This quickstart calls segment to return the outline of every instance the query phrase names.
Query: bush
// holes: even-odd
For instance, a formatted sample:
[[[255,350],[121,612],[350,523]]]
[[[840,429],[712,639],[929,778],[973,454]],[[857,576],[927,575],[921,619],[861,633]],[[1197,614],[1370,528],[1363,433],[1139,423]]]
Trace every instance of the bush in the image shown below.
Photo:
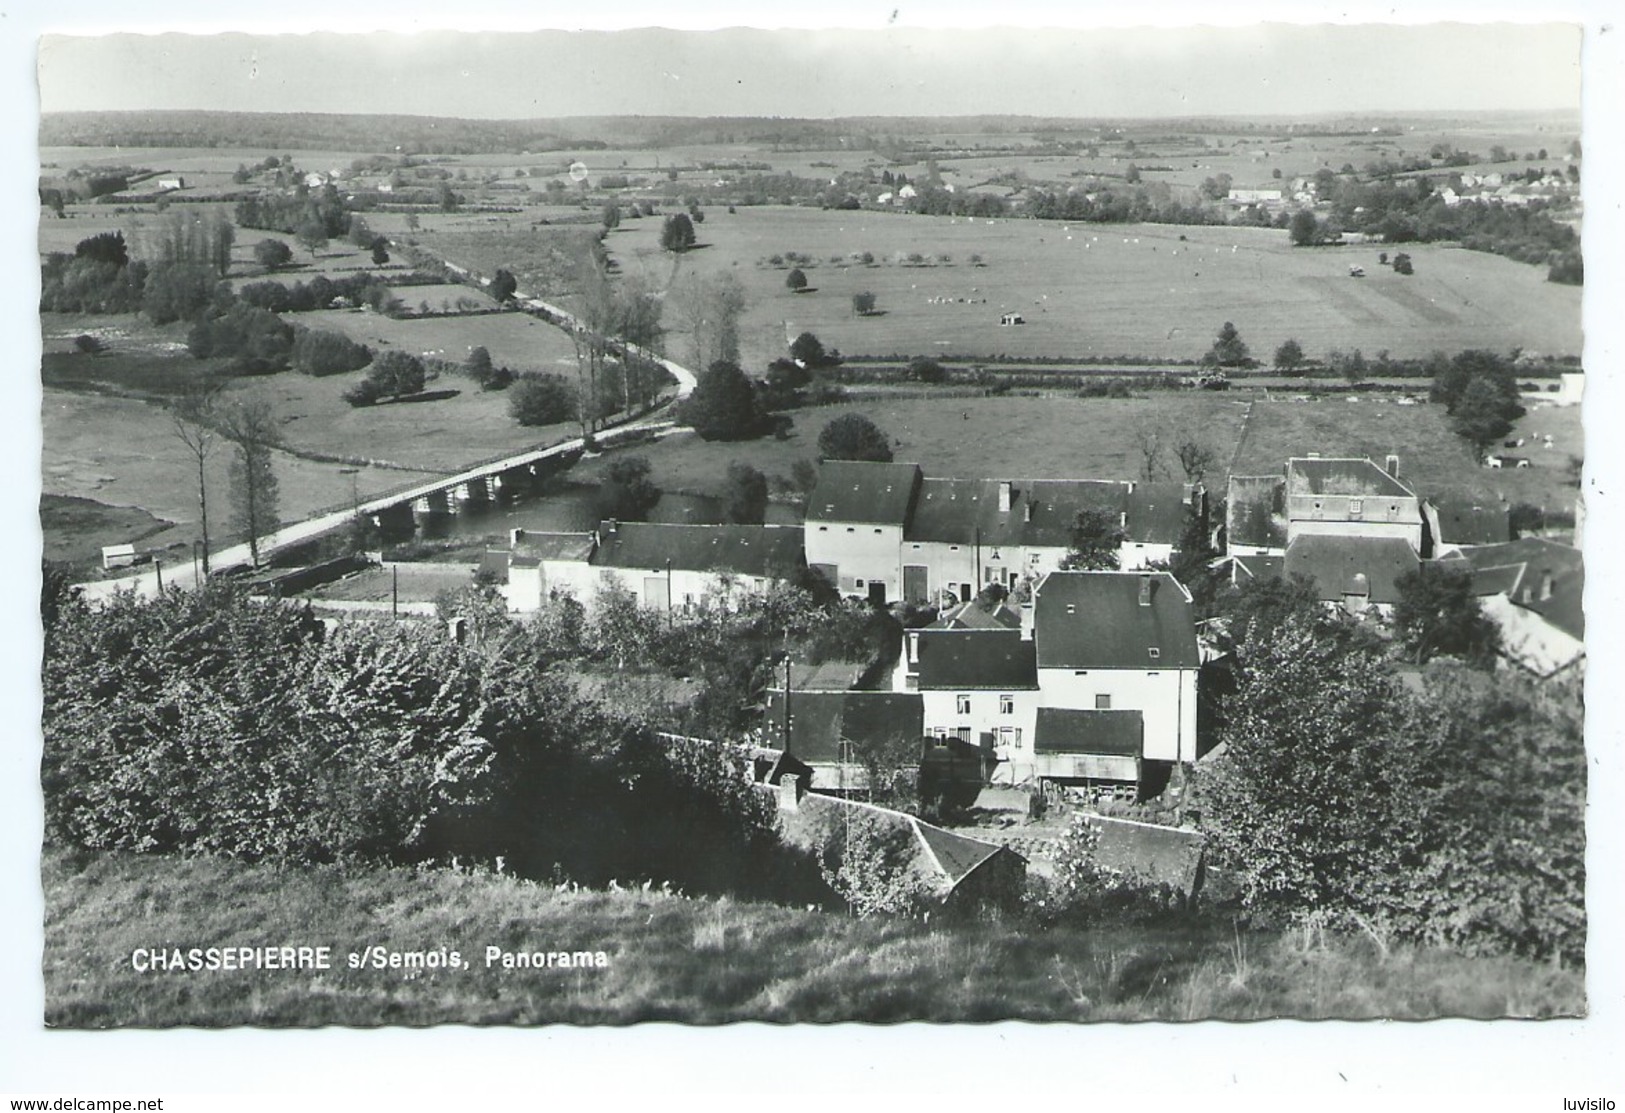
[[[786,285],[791,291],[799,293],[808,287],[808,281],[804,272],[799,268],[793,268],[786,277]]]
[[[944,382],[948,376],[947,370],[936,360],[929,357],[917,357],[910,361],[908,368],[908,377],[913,380],[924,383],[935,384]]]
[[[693,427],[701,438],[708,441],[727,441],[748,439],[761,435],[766,429],[755,387],[736,364],[720,360],[713,363],[699,378],[695,389],[682,407],[682,421]]]
[[[545,426],[577,419],[577,403],[575,392],[559,377],[526,372],[515,380],[509,394],[510,413],[521,426]]]
[[[867,418],[859,414],[846,414],[829,421],[818,437],[820,460],[842,460],[890,462],[893,458],[889,437]]]
[[[253,251],[256,262],[268,270],[274,270],[286,265],[292,260],[293,254],[292,250],[283,240],[267,238],[255,244]]]
[[[100,339],[90,334],[80,334],[74,338],[75,349],[82,354],[95,355],[106,351],[107,345]]]
[[[327,330],[299,329],[295,335],[292,351],[292,364],[298,370],[313,376],[323,376],[357,370],[372,362],[373,352],[369,348],[353,341],[343,334]]]

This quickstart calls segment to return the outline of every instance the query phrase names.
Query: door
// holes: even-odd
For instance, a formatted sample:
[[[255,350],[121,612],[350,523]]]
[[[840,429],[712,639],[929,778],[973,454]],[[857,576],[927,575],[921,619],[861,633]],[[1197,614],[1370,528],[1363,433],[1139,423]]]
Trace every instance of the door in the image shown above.
[[[914,565],[905,565],[903,569],[903,599],[912,604],[922,605],[928,602],[928,571],[926,566]]]
[[[883,581],[871,580],[867,586],[867,597],[869,602],[878,606],[884,606],[886,602],[886,586]]]

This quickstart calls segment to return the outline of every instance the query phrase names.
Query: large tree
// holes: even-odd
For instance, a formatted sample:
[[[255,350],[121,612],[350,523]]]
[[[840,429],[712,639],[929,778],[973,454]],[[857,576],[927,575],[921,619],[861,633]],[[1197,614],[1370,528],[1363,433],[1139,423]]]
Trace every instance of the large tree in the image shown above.
[[[252,564],[257,567],[260,562],[260,543],[264,535],[273,531],[278,523],[278,484],[273,465],[273,450],[282,443],[281,431],[270,402],[263,397],[253,396],[239,399],[219,410],[219,428],[221,436],[232,445],[234,453],[229,472],[234,524],[248,543]]]
[[[1494,620],[1485,615],[1473,590],[1471,574],[1464,570],[1443,568],[1432,562],[1424,562],[1415,570],[1400,577],[1396,584],[1399,594],[1393,613],[1394,625],[1416,664],[1424,664],[1437,655],[1458,656],[1477,668],[1493,667],[1500,642],[1500,630]]]
[[[694,429],[704,441],[736,441],[758,436],[762,433],[762,413],[755,386],[735,364],[719,360],[706,369],[683,407],[683,421]]]
[[[1292,246],[1309,246],[1318,244],[1322,238],[1320,226],[1312,211],[1300,208],[1292,217],[1289,226],[1289,236]]]
[[[696,237],[693,222],[687,213],[678,213],[667,217],[662,227],[660,239],[660,244],[663,250],[674,253],[682,253],[693,247],[696,241]]]
[[[217,434],[215,424],[217,420],[218,387],[204,376],[197,376],[190,380],[172,405],[171,416],[174,435],[181,441],[196,464],[196,471],[202,556],[202,572],[206,577],[210,571],[210,545],[208,507],[205,464],[216,445]]]
[[[605,479],[599,484],[598,505],[601,517],[632,521],[643,521],[661,497],[661,492],[651,479],[652,468],[648,459],[642,456],[629,456],[614,460],[606,470]]]
[[[1488,448],[1506,436],[1513,429],[1512,412],[1522,413],[1521,406],[1508,402],[1504,394],[1492,383],[1481,378],[1470,383],[1451,411],[1451,429],[1464,441],[1471,446],[1476,461],[1482,461]]]
[[[1273,362],[1276,369],[1288,374],[1295,372],[1302,364],[1304,360],[1304,353],[1301,346],[1296,339],[1289,338],[1276,349]]]
[[[765,475],[755,468],[741,461],[734,461],[728,465],[724,500],[726,516],[730,522],[740,524],[760,524],[764,521],[768,502],[768,482]]]
[[[848,413],[827,422],[818,439],[820,460],[840,460],[890,462],[893,457],[889,436],[862,414]]]
[[[1069,549],[1062,560],[1061,567],[1065,570],[1115,570],[1119,568],[1120,550],[1124,536],[1117,516],[1104,510],[1085,509],[1078,513],[1072,529]]]
[[[1207,361],[1224,367],[1245,366],[1249,361],[1249,349],[1245,342],[1241,340],[1238,330],[1232,322],[1225,321],[1207,356]]]

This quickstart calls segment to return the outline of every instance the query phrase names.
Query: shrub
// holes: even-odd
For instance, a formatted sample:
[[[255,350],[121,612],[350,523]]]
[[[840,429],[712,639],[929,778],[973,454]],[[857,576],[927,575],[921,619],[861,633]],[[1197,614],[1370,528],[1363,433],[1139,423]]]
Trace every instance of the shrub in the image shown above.
[[[936,360],[929,357],[917,357],[910,361],[908,368],[908,377],[919,382],[933,384],[944,382],[948,375],[947,370]]]
[[[292,259],[293,253],[288,244],[281,240],[267,237],[255,244],[253,251],[256,262],[268,270],[275,270],[288,264]]]
[[[373,352],[367,347],[351,340],[343,334],[327,330],[299,329],[295,335],[292,351],[292,363],[296,369],[313,376],[323,376],[357,370],[367,365],[373,358]]]
[[[826,883],[849,904],[860,919],[877,914],[913,916],[922,913],[930,904],[931,890],[919,864],[914,834],[906,824],[874,813],[857,811],[831,829],[831,837],[817,848],[820,869]]]
[[[524,373],[515,380],[509,394],[509,412],[521,426],[544,426],[575,420],[577,416],[577,402],[574,391],[561,378],[535,373]]]
[[[80,334],[74,338],[75,349],[82,354],[93,355],[99,354],[105,351],[107,346],[103,341],[91,334]]]
[[[693,427],[701,438],[708,441],[726,441],[747,439],[759,436],[764,430],[763,416],[754,386],[737,365],[727,361],[714,361],[699,379],[695,389],[682,408],[682,420]]]
[[[867,418],[859,414],[846,414],[829,421],[818,437],[820,460],[845,460],[890,462],[893,457],[888,436]]]

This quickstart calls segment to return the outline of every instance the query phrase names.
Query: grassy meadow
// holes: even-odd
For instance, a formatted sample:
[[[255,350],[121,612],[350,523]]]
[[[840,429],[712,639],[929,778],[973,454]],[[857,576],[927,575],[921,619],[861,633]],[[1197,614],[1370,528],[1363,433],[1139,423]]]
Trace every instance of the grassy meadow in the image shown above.
[[[1013,931],[1008,923],[924,924],[655,892],[564,890],[488,873],[372,868],[281,868],[214,859],[48,850],[44,856],[46,1025],[53,1028],[482,1024],[620,1024],[656,1020],[698,1023],[1028,1019],[1082,1021],[1308,1018],[1552,1017],[1585,1013],[1584,972],[1505,958],[1475,959],[1444,951],[1397,947],[1384,955],[1365,939],[1257,933],[1223,922],[1086,930]],[[334,968],[324,971],[145,972],[132,970],[133,949],[244,945],[330,946]],[[605,951],[609,965],[600,969],[505,969],[484,964],[487,946],[509,951]],[[349,969],[348,955],[375,946],[397,951],[457,950],[470,969]]]
[[[760,207],[710,211],[696,232],[704,247],[687,253],[678,267],[658,246],[659,221],[624,222],[606,242],[625,270],[675,290],[693,277],[731,273],[742,283],[750,300],[740,328],[745,365],[764,366],[799,332],[810,331],[845,354],[926,355],[1200,358],[1222,324],[1232,320],[1255,355],[1267,361],[1279,343],[1294,337],[1312,357],[1335,348],[1410,357],[1477,347],[1569,354],[1580,352],[1580,289],[1546,282],[1545,269],[1441,244],[1410,245],[1416,274],[1404,277],[1376,263],[1383,244],[1295,250],[1282,230],[1244,228],[1077,224]],[[784,286],[788,270],[763,261],[788,251],[810,254],[817,265],[803,268],[812,289],[794,294]],[[862,291],[874,292],[881,315],[859,318],[851,310],[851,296]],[[667,348],[684,359],[685,338],[674,334]],[[1000,326],[1005,311],[1023,315],[1022,326]],[[923,255],[932,265],[908,265],[898,257]],[[866,251],[876,256],[873,267],[849,259]],[[1365,266],[1366,278],[1350,278],[1348,266]]]

